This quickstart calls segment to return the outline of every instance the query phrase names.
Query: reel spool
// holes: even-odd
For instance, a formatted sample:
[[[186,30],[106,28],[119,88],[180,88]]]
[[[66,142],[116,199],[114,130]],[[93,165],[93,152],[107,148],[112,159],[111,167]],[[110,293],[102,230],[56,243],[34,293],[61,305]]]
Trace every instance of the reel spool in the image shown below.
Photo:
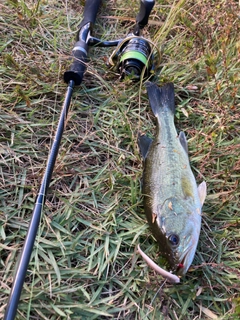
[[[127,76],[134,80],[139,80],[143,72],[144,73],[144,77],[148,77],[152,68],[152,64],[151,47],[149,43],[145,39],[137,38],[136,37],[131,39],[123,49],[121,53],[119,58],[119,62],[117,68],[119,70],[121,80]]]

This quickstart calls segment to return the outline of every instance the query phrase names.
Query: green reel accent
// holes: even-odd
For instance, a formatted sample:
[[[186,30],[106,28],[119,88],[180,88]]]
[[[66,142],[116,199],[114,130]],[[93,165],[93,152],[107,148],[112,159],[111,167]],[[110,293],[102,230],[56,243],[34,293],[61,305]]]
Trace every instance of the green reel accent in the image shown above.
[[[148,62],[146,57],[141,52],[133,51],[129,51],[125,53],[121,56],[120,61],[121,62],[122,62],[128,59],[135,59],[141,61],[147,68],[148,66]]]

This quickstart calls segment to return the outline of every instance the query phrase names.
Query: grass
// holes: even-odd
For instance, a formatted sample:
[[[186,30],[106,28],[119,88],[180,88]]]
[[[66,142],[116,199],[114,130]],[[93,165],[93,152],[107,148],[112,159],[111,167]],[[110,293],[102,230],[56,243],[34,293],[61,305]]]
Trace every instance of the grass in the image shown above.
[[[240,319],[240,233],[239,229],[240,207],[240,176],[239,57],[240,53],[238,1],[199,1],[181,0],[173,2],[157,0],[144,35],[153,41],[162,51],[161,66],[152,80],[161,85],[172,80],[175,86],[177,109],[176,126],[187,133],[192,168],[198,182],[207,181],[208,195],[205,203],[200,241],[192,267],[179,285],[169,285],[148,268],[136,252],[138,242],[160,264],[164,263],[149,229],[143,211],[140,187],[142,164],[136,140],[138,131],[154,133],[154,124],[144,86],[126,81],[120,82],[117,75],[106,67],[106,61],[113,49],[91,48],[89,66],[82,85],[75,89],[68,120],[54,172],[17,313],[17,319],[183,319]],[[4,0],[1,4],[0,75],[1,79],[0,192],[1,207],[0,218],[0,319],[3,315],[12,284],[17,259],[25,238],[34,203],[58,120],[66,88],[62,80],[63,73],[70,65],[69,59],[77,28],[82,16],[84,2],[47,0],[42,1]],[[108,40],[123,37],[132,29],[139,3],[127,0],[103,2],[94,30],[94,35]]]

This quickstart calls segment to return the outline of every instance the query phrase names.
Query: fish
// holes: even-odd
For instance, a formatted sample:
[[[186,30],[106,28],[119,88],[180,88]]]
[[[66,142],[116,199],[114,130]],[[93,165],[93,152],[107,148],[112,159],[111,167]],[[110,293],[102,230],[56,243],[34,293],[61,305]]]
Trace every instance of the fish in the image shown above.
[[[174,123],[175,107],[175,102],[174,87],[173,83],[168,83],[161,87],[154,83],[150,82],[146,82],[146,87],[150,105],[156,121],[156,132],[153,140],[144,134],[138,134],[138,143],[144,166],[142,181],[142,189],[144,208],[148,223],[155,239],[158,243],[160,252],[167,260],[171,270],[169,274],[174,272],[179,277],[184,276],[187,272],[193,261],[199,239],[201,225],[202,207],[206,197],[207,189],[205,180],[198,186],[191,168],[188,153],[188,145],[186,137],[183,131],[178,134]],[[150,265],[151,258],[147,261],[145,256],[142,255],[146,262]]]

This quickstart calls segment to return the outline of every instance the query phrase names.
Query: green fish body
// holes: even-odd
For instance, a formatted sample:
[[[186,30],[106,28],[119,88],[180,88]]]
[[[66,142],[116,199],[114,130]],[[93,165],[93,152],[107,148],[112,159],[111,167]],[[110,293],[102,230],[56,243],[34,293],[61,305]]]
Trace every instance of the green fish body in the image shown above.
[[[151,108],[156,118],[156,134],[153,140],[144,135],[140,135],[138,138],[139,147],[144,160],[144,168],[142,190],[144,198],[144,209],[150,226],[154,236],[159,244],[161,253],[166,257],[173,271],[180,275],[185,274],[189,268],[194,257],[199,237],[201,225],[201,210],[206,194],[206,183],[202,182],[198,187],[190,166],[188,154],[187,139],[182,131],[178,136],[174,123],[175,106],[174,101],[174,85],[170,83],[160,88],[155,84],[148,81],[146,85]]]

